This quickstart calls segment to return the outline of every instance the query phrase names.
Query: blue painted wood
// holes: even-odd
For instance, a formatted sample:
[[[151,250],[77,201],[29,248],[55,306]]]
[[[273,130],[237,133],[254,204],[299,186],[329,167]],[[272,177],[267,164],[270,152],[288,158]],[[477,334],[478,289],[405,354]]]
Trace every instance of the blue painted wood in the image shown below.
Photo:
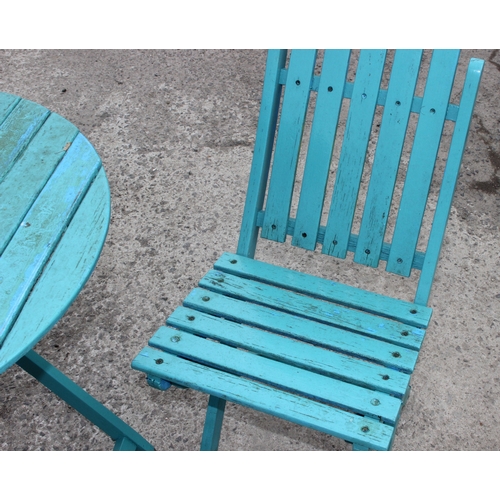
[[[477,59],[472,59],[469,65],[460,103],[460,108],[454,130],[435,214],[427,248],[425,259],[416,294],[415,300],[416,304],[427,304],[429,297],[450,211],[463,154],[466,145],[468,133],[484,65],[484,61]]]
[[[217,271],[209,271],[200,282],[201,287],[237,298],[259,304],[266,305],[304,317],[328,324],[352,330],[374,338],[395,343],[408,342],[408,336],[412,339],[424,336],[424,330],[402,324],[398,322],[334,304],[330,304],[326,302],[283,289],[233,276]],[[409,335],[405,338],[401,332],[405,332]]]
[[[417,357],[415,346],[416,342],[421,340],[407,331],[401,330],[410,337],[410,342],[406,341],[407,337],[401,334],[401,339],[378,339],[369,337],[360,332],[349,330],[343,326],[320,323],[314,319],[301,317],[291,312],[279,310],[259,304],[249,303],[240,298],[223,296],[205,289],[194,289],[185,300],[184,305],[198,311],[217,315],[222,318],[243,323],[317,345],[392,368],[408,373],[413,370]],[[174,317],[171,321],[179,321]],[[405,346],[400,344],[406,342]],[[394,356],[395,351],[398,355]]]
[[[180,358],[154,348],[145,347],[133,361],[132,368],[151,374],[230,401],[333,435],[351,442],[357,442],[378,450],[384,450],[389,448],[394,431],[393,426],[379,422],[315,401],[270,386]]]
[[[410,275],[412,261],[417,244],[440,142],[442,132],[459,56],[459,50],[436,50],[433,54],[414,141],[393,236],[391,250],[386,268],[387,271],[406,276]]]
[[[37,344],[50,330],[70,306],[91,275],[105,241],[110,217],[110,192],[104,170],[101,168],[94,181],[46,265],[42,274],[31,291],[23,307],[8,334],[0,350],[0,373],[4,371]]]
[[[4,93],[0,93],[0,126],[19,102],[20,102],[21,98],[17,96],[9,94]]]
[[[16,163],[15,168],[11,169],[0,184],[0,256],[33,203],[63,157],[78,133],[78,129],[69,122],[56,114],[52,114],[44,123],[38,133],[29,144],[21,158]]]
[[[0,373],[16,363],[114,439],[116,450],[153,449],[151,445],[136,432],[32,350],[35,345],[61,317],[74,300],[94,269],[106,237],[110,216],[109,186],[99,157],[89,142],[80,134],[75,126],[39,105],[10,95],[0,93]]]
[[[407,129],[423,51],[419,50],[396,51],[390,81],[371,174],[370,182],[364,208],[358,242],[354,258],[355,262],[378,268],[397,175]]]
[[[355,82],[345,82],[346,52],[327,51],[321,75],[311,75],[312,58],[308,62],[309,87],[296,102],[292,86],[298,74],[291,62],[287,69],[284,51],[269,52],[256,147],[237,254],[225,253],[169,318],[132,363],[133,368],[146,372],[149,379],[165,385],[173,383],[210,394],[203,448],[217,449],[225,399],[346,439],[356,450],[390,449],[399,415],[411,389],[409,383],[432,311],[425,306],[437,262],[482,69],[481,61],[472,61],[459,107],[448,102],[458,51],[435,51],[424,96],[414,96],[422,51],[397,51],[388,89],[379,88],[386,51],[362,51]],[[252,259],[259,227],[263,236],[280,242],[292,235],[292,244],[309,249],[320,243],[326,252],[343,258],[348,250],[355,253],[354,261],[375,267],[380,260],[388,260],[388,270],[405,275],[411,267],[422,270],[415,303],[397,300]],[[418,252],[396,231],[392,245],[383,239],[410,113],[420,113],[398,220],[400,227],[407,220],[410,232],[418,232],[421,223],[419,211],[427,200],[426,184],[433,169],[433,157],[445,119],[457,120],[427,252]],[[359,236],[352,233],[352,225],[375,106],[385,106]],[[351,100],[327,227],[319,224],[341,99]],[[309,91],[318,92],[296,220],[289,215]],[[263,205],[279,105],[282,85],[286,88],[265,210]],[[329,74],[334,56],[338,73]],[[411,219],[412,202],[417,206],[416,219]],[[336,77],[336,85],[327,82]]]
[[[357,444],[353,444],[352,449],[354,451],[369,451],[370,449],[369,447],[363,446]]]
[[[270,50],[268,54],[258,122],[257,127],[254,151],[240,233],[237,250],[240,255],[254,257],[259,228],[256,223],[259,211],[262,210],[273,148],[282,86],[279,82],[281,72],[285,65],[287,50]]]
[[[30,101],[21,100],[15,108],[10,113],[0,126],[0,183],[11,168],[14,162],[22,152],[50,114],[48,110],[42,106]]]
[[[223,420],[224,412],[226,403],[225,399],[215,397],[211,395],[209,399],[200,449],[203,451],[216,451],[218,448]]]
[[[310,250],[314,250],[316,246],[321,217],[336,132],[341,109],[350,57],[350,50],[326,50],[321,71],[321,81],[319,85],[316,105],[302,183],[292,244]]]
[[[406,324],[422,328],[427,328],[432,314],[433,309],[346,285],[330,280],[309,275],[289,269],[225,252],[214,264],[215,269],[242,277],[281,287],[285,289],[307,294],[311,296],[349,307],[387,317]]]
[[[446,116],[446,120],[456,121],[459,107],[451,102],[448,106]],[[415,113],[419,113],[422,105],[422,97],[416,95],[413,98],[411,108],[411,112]],[[344,88],[344,98],[351,100],[354,86],[352,82],[346,81]],[[379,106],[384,106],[387,98],[387,89],[381,88],[378,93],[377,104]],[[312,78],[311,89],[314,91],[318,91],[319,86],[320,76],[316,75]],[[279,84],[285,84],[287,79],[288,71],[285,67],[280,73]]]
[[[409,381],[409,375],[402,370],[409,372],[413,367],[393,357],[394,345],[370,339],[330,327],[243,302],[239,302],[223,296],[213,296],[209,303],[202,300],[203,295],[194,290],[185,301],[189,307],[178,307],[167,320],[168,325],[187,332],[207,337],[217,341],[283,362],[358,385],[401,397],[405,394]]]
[[[215,342],[184,332],[166,327],[161,327],[150,340],[149,345],[184,358],[200,362],[205,365],[221,369],[222,371],[250,378],[288,391],[364,414],[380,418],[385,422],[394,424],[398,418],[401,407],[401,400],[384,393],[372,390],[299,368],[239,349]]]
[[[415,269],[421,270],[425,254],[419,251],[416,251],[412,263],[412,268]],[[355,252],[358,245],[359,235],[351,234],[349,238],[348,247],[348,251]],[[390,251],[390,244],[384,243],[382,246],[382,250],[380,259],[387,261]],[[295,231],[295,219],[289,217],[287,229],[287,235],[293,235]],[[322,244],[324,240],[324,235],[326,230],[326,226],[321,226],[318,232],[317,241],[318,243]],[[264,210],[258,213],[257,222],[257,226],[262,227],[264,216]]]
[[[35,283],[77,208],[101,166],[101,161],[93,148],[83,136],[79,135],[72,144],[67,153],[31,208],[27,213],[23,221],[2,254],[0,262],[0,274],[3,278],[0,284],[0,345],[2,344],[28,297]]]
[[[342,258],[346,256],[358,195],[369,140],[386,56],[386,50],[367,50],[361,52],[355,81],[349,111],[335,183],[322,250],[323,253]]]
[[[266,204],[266,208],[261,236],[268,239],[281,242],[285,241],[286,232],[293,191],[295,175],[310,92],[310,86],[316,58],[316,50],[298,50],[292,51],[285,90],[276,144],[276,148]]]

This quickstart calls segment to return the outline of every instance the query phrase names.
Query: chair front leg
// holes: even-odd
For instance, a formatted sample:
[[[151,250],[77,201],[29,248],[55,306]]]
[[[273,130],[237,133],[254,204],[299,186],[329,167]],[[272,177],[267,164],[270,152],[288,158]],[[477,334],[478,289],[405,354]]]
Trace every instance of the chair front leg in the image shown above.
[[[217,451],[219,443],[220,436],[223,420],[226,401],[225,399],[219,398],[211,395],[209,398],[205,422],[200,449],[203,451]]]

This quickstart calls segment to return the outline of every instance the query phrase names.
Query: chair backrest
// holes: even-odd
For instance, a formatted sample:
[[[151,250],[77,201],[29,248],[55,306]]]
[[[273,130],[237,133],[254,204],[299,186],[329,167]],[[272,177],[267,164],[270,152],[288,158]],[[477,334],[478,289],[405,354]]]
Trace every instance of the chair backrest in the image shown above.
[[[254,154],[237,253],[254,257],[259,229],[263,238],[285,243],[288,235],[292,245],[313,251],[321,243],[322,253],[341,258],[353,251],[355,262],[377,268],[381,260],[386,261],[386,271],[409,277],[412,268],[421,270],[415,303],[427,304],[449,213],[484,63],[478,59],[471,59],[463,82],[459,106],[450,102],[459,60],[460,50],[434,50],[429,63],[422,50],[362,50],[353,55],[350,50],[292,50],[272,50],[268,54]],[[440,186],[437,201],[428,202],[430,188],[436,177],[438,155],[445,166],[438,179]],[[432,226],[422,243],[422,225],[426,211],[432,212]],[[424,89],[421,97],[415,95],[419,86]],[[388,231],[390,213],[395,223]],[[445,123],[450,123],[452,132],[445,129]]]

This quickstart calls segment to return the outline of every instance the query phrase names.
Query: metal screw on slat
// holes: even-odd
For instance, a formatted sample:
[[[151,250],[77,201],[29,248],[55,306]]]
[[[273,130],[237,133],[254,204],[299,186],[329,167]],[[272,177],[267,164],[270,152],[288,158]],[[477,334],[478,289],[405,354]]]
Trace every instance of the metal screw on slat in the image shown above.
[[[237,260],[235,259],[233,259],[231,260],[230,261],[231,264],[236,264],[237,262]]]
[[[367,426],[363,426],[361,429],[361,431],[365,433],[369,431],[369,427]]]
[[[401,334],[403,336],[408,336],[409,334],[409,332],[407,331],[402,331]]]
[[[398,352],[393,352],[392,355],[393,357],[397,358],[401,357],[401,354]]]
[[[209,298],[211,297],[206,296],[202,297],[202,300],[206,302],[207,302],[211,299]]]
[[[377,399],[372,399],[371,402],[372,405],[376,406],[380,405],[380,401]]]
[[[176,343],[180,341],[180,336],[176,336],[178,335],[171,337],[171,342]]]
[[[382,378],[384,380],[389,380],[390,377],[387,375],[383,375]]]
[[[189,321],[193,321],[195,320],[195,316],[194,316],[190,315],[192,316],[187,316],[187,318]]]
[[[159,358],[160,359],[156,359],[155,362],[157,364],[162,364],[164,362],[163,359]]]

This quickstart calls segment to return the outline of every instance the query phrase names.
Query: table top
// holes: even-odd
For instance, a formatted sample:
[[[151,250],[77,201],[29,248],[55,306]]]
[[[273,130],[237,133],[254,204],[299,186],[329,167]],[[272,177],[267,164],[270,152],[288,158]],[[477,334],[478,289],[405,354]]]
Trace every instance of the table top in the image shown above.
[[[30,350],[48,332],[67,310],[89,278],[99,258],[107,233],[110,217],[110,196],[109,187],[101,161],[94,148],[72,123],[40,105],[13,95],[0,93],[0,374]]]

